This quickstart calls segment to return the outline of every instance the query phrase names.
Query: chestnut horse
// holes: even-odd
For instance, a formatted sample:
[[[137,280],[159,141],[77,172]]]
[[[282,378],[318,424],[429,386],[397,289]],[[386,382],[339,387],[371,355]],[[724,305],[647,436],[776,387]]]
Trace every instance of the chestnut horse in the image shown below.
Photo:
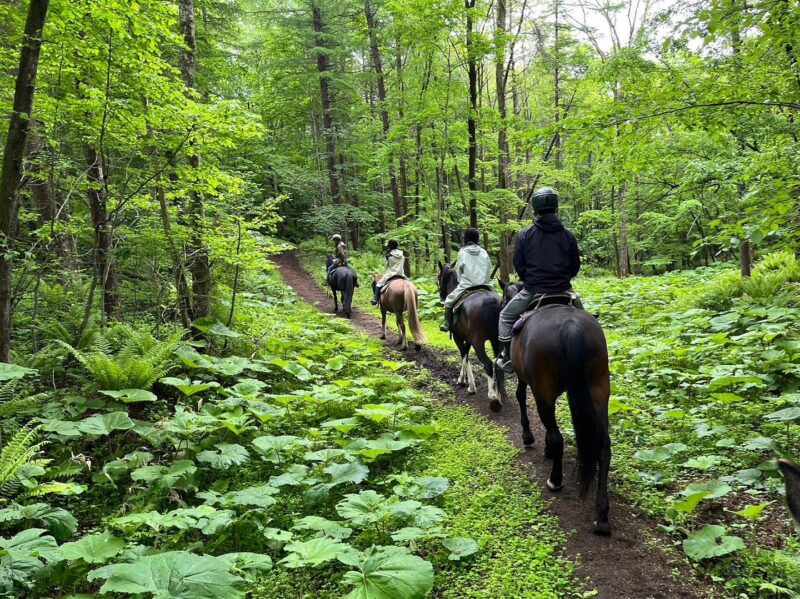
[[[399,337],[398,343],[404,351],[408,349],[408,342],[403,315],[404,311],[408,310],[408,321],[415,345],[416,350],[421,349],[421,343],[428,341],[422,330],[418,312],[418,292],[414,284],[409,279],[397,278],[388,282],[381,291],[380,307],[382,316],[382,330],[381,339],[386,339],[386,321],[388,312],[394,312],[396,319]],[[381,274],[374,274],[372,283],[376,283],[381,278]]]
[[[499,351],[498,336],[498,323],[501,306],[501,298],[494,290],[487,287],[470,294],[460,307],[457,320],[454,316],[451,332],[453,339],[459,350],[461,358],[461,369],[457,384],[467,385],[470,395],[476,392],[475,379],[469,359],[470,349],[474,349],[476,355],[484,367],[487,378],[490,409],[498,413],[506,399],[505,376],[503,370],[495,367],[494,360],[490,359],[486,352],[485,344],[488,340],[496,357]],[[458,285],[458,278],[456,272],[450,265],[439,262],[439,270],[438,277],[440,298],[442,302]]]
[[[566,390],[577,446],[579,494],[584,497],[597,477],[595,534],[610,535],[609,508],[607,485],[611,454],[608,418],[610,391],[609,361],[606,340],[602,329],[596,318],[584,311],[567,305],[550,305],[532,313],[512,341],[511,352],[513,366],[518,378],[517,397],[520,408],[524,445],[531,445],[535,441],[530,429],[526,405],[527,387],[531,386],[540,418],[546,430],[545,457],[554,461],[547,485],[550,490],[557,491],[563,487],[562,459],[563,453],[563,438],[556,420],[556,399]],[[522,289],[522,283],[501,283],[506,302]]]

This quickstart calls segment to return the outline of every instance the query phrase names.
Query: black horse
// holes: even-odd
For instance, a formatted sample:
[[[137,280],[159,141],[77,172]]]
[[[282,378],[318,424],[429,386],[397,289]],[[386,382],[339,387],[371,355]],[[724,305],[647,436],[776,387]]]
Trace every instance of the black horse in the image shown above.
[[[342,307],[344,315],[350,319],[352,314],[351,306],[357,279],[356,273],[348,264],[335,269],[330,277],[326,277],[327,282],[332,292],[335,305],[335,314],[339,309],[339,305],[337,292],[341,293]],[[326,262],[326,271],[333,263],[333,256],[328,255]]]
[[[470,349],[474,348],[475,354],[483,365],[487,376],[488,394],[492,411],[499,412],[506,399],[505,375],[501,369],[495,367],[493,360],[488,357],[485,347],[486,341],[490,342],[494,355],[498,354],[499,349],[498,338],[498,323],[501,306],[501,298],[494,290],[488,288],[478,290],[467,297],[459,311],[458,318],[450,330],[461,355],[461,369],[457,384],[468,385],[470,394],[476,393],[475,381],[469,358]],[[456,288],[458,281],[456,273],[450,265],[439,262],[439,294],[442,301]]]
[[[608,418],[610,387],[608,352],[604,333],[596,318],[584,311],[567,305],[551,305],[532,312],[512,341],[511,352],[514,369],[518,377],[517,398],[520,408],[524,445],[531,445],[535,441],[528,420],[526,404],[527,387],[531,386],[540,418],[546,430],[545,457],[554,461],[547,487],[555,492],[563,487],[562,459],[563,453],[563,439],[556,420],[555,404],[558,397],[566,390],[576,438],[580,495],[584,497],[594,482],[596,473],[598,480],[594,533],[604,535],[610,534],[609,511],[607,484],[611,453]],[[521,290],[522,283],[501,283],[505,303]]]

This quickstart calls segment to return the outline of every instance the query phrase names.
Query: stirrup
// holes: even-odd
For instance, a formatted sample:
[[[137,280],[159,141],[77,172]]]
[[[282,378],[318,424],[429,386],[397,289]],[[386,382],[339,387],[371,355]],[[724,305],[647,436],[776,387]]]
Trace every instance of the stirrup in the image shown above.
[[[502,353],[496,358],[494,363],[496,367],[501,369],[504,372],[511,375],[514,371],[513,364],[511,358]]]
[[[439,328],[441,332],[450,332],[450,323],[447,321],[445,321],[441,323]]]

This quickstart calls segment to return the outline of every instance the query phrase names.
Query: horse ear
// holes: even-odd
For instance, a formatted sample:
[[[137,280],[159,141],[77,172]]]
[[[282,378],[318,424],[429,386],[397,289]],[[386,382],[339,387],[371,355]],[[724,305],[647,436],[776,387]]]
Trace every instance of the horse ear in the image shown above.
[[[442,270],[444,265],[443,264],[441,261],[437,261],[438,267],[440,271]]]
[[[506,290],[505,289],[508,284],[508,282],[504,281],[502,278],[498,277],[498,281],[502,290]]]

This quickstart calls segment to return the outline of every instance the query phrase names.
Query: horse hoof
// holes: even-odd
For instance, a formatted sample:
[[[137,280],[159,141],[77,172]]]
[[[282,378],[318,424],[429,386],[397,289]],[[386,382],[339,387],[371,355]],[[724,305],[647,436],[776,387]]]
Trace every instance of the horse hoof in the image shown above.
[[[386,336],[385,335],[381,335],[380,338],[382,340],[386,340]]]
[[[553,483],[548,479],[546,483],[549,490],[553,492],[557,492],[562,490],[563,486],[563,484],[556,485]]]
[[[414,348],[416,351],[420,351],[422,346],[420,345],[422,344],[415,344]]]
[[[535,443],[535,439],[532,433],[523,433],[523,444],[526,446],[531,446]]]
[[[490,410],[495,413],[499,413],[502,409],[502,405],[501,402],[495,399],[490,402],[489,407],[490,405]]]
[[[475,395],[477,392],[477,390],[475,389],[469,389],[468,392],[469,395]]]
[[[468,386],[466,382],[460,381],[458,381],[457,384],[458,386],[463,388]]]
[[[596,520],[593,525],[593,534],[600,536],[606,536],[606,537],[611,535],[611,529],[609,521],[598,523]]]

